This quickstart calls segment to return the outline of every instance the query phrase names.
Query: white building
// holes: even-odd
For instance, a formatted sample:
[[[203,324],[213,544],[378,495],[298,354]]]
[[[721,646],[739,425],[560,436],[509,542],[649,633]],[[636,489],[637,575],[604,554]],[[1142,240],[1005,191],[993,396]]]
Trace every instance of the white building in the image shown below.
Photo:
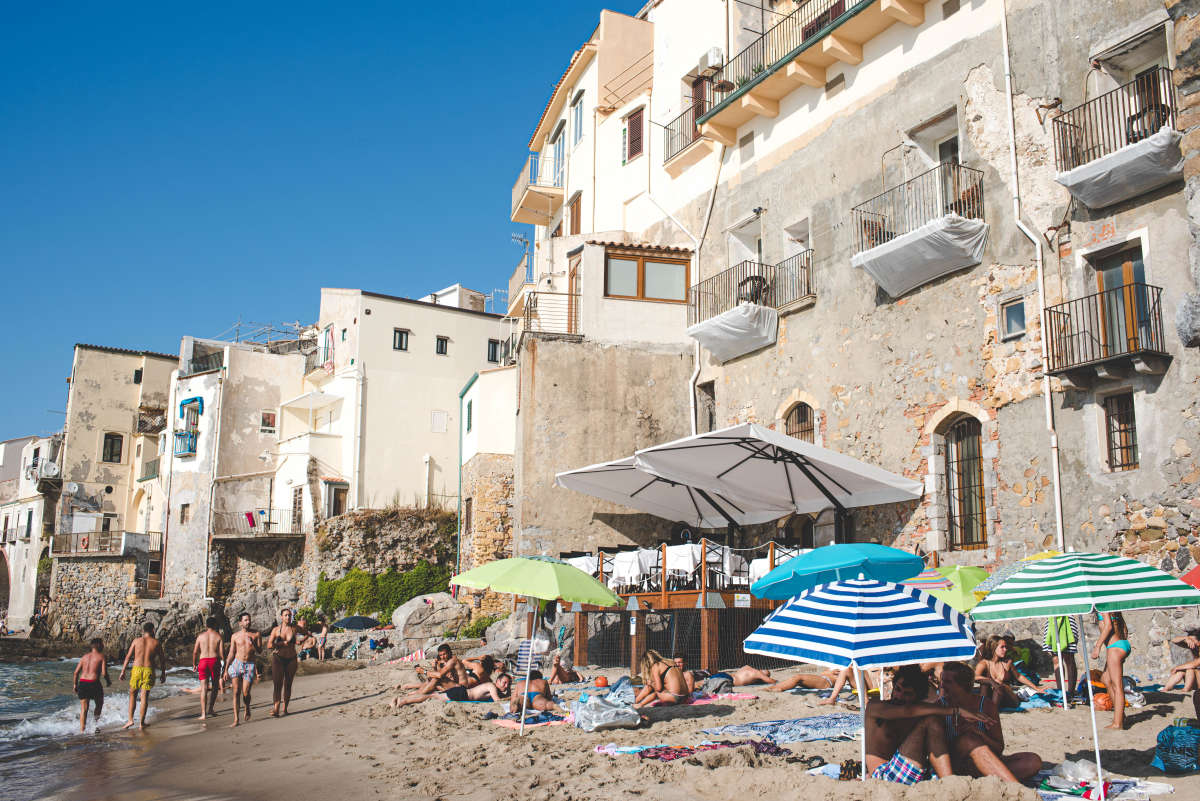
[[[42,472],[57,475],[51,449],[57,450],[60,438],[25,437],[0,442],[0,600],[7,612],[7,621],[0,614],[0,624],[14,630],[26,630],[36,605],[39,557],[49,547],[44,536],[44,499],[38,488],[38,479]]]

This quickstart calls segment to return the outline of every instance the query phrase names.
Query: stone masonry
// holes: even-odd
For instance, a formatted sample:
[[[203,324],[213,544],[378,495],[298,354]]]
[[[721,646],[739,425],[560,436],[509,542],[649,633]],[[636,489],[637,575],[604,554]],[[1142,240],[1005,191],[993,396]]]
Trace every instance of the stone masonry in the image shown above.
[[[486,563],[511,556],[513,547],[511,510],[514,474],[514,461],[511,455],[480,453],[470,459],[462,468],[462,503],[471,502],[471,517],[469,522],[464,520],[460,550],[463,559],[458,569],[464,571]],[[468,591],[463,599],[471,602],[474,616],[505,614],[511,610],[511,596],[487,591]]]

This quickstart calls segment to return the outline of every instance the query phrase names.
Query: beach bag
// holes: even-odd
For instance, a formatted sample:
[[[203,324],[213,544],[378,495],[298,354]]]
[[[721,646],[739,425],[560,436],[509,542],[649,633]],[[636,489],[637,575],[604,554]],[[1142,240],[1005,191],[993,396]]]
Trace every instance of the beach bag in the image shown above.
[[[574,717],[574,725],[582,730],[590,732],[615,728],[636,728],[640,722],[640,714],[631,706],[592,695],[584,694],[580,699],[571,703],[570,710]]]
[[[702,694],[707,695],[717,695],[721,694],[732,693],[734,686],[731,679],[724,677],[711,677],[706,679],[701,687]]]
[[[609,702],[622,703],[630,705],[634,702],[636,695],[632,681],[628,676],[622,676],[610,685],[610,688],[605,697]]]
[[[1198,755],[1200,755],[1200,730],[1189,727],[1172,725],[1166,727],[1158,734],[1155,754],[1150,765],[1166,773],[1181,773],[1199,770]]]

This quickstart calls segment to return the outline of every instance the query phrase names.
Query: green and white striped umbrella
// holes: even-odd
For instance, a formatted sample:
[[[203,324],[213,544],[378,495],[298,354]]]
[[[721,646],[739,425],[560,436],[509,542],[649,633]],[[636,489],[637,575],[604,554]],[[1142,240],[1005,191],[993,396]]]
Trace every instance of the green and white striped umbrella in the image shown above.
[[[1070,553],[1028,563],[990,592],[984,600],[971,611],[972,618],[979,621],[1085,614],[1094,611],[1104,612],[1200,605],[1200,591],[1156,568],[1132,559],[1108,554]]]

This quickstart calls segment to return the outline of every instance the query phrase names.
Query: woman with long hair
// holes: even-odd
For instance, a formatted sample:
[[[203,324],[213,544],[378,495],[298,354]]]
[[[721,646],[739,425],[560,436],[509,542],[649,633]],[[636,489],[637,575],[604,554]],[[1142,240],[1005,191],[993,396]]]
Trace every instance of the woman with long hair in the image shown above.
[[[665,705],[672,705],[685,702],[690,699],[685,677],[675,664],[653,649],[648,649],[639,662],[639,671],[644,685],[635,698],[634,706],[640,708],[656,701]]]
[[[266,647],[272,651],[271,664],[271,673],[273,684],[273,709],[271,715],[275,717],[286,715],[293,682],[298,666],[297,641],[300,636],[309,636],[305,629],[293,624],[293,613],[291,609],[286,608],[281,611],[281,622],[271,629]]]
[[[1105,652],[1105,667],[1101,679],[1113,704],[1113,722],[1106,728],[1124,730],[1125,716],[1125,698],[1123,668],[1124,663],[1131,653],[1132,647],[1128,637],[1128,630],[1122,614],[1118,612],[1097,613],[1100,632],[1098,640],[1092,649],[1091,655],[1092,659],[1099,659],[1102,647]]]
[[[1037,691],[1038,687],[1016,670],[1010,650],[1011,646],[1007,638],[1002,635],[991,635],[980,647],[980,659],[975,668],[975,680],[987,690],[993,703],[1000,709],[1018,707],[1022,700],[1009,685],[1014,684],[1023,684]]]

